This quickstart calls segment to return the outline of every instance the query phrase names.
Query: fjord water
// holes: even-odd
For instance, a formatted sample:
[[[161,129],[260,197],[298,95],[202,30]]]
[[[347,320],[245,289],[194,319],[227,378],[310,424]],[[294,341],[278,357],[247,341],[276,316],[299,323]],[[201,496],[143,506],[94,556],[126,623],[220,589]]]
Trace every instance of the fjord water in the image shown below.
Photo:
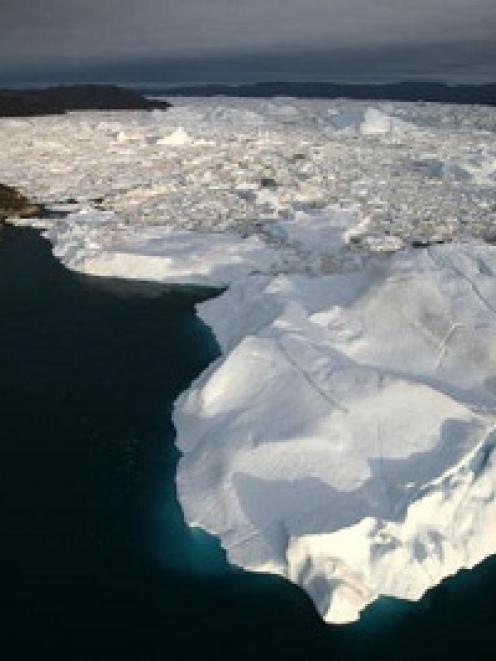
[[[5,229],[0,247],[0,491],[2,511],[0,522],[0,649],[4,659],[165,659],[176,660],[303,659],[491,659],[496,641],[496,562],[492,560],[449,581],[415,605],[383,599],[368,609],[359,623],[339,628],[322,624],[304,592],[276,577],[250,575],[229,566],[214,539],[185,525],[175,496],[174,477],[178,457],[170,414],[175,397],[218,355],[214,339],[194,314],[194,304],[206,296],[206,292],[86,278],[67,271],[52,257],[49,244],[32,230]]]

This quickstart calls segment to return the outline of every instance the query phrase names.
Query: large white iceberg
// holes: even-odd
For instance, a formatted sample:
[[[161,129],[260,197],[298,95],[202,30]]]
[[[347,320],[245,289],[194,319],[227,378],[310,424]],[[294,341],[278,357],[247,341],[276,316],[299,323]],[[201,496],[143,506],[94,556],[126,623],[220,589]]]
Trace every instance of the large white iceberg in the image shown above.
[[[219,536],[231,562],[254,571],[271,571],[287,577],[308,591],[322,616],[329,622],[346,622],[357,618],[361,609],[381,594],[417,600],[426,590],[462,567],[470,567],[496,551],[496,455],[493,451],[496,440],[496,255],[494,249],[477,245],[438,247],[393,258],[356,275],[315,277],[287,276],[236,283],[226,295],[200,306],[200,314],[221,341],[224,354],[178,401],[174,415],[182,457],[177,478],[180,501],[188,521]]]

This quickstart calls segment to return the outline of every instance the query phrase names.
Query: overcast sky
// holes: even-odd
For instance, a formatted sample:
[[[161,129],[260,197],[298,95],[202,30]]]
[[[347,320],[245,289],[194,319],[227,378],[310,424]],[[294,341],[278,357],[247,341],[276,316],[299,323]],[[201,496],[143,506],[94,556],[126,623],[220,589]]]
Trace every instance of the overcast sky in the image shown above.
[[[189,81],[299,79],[380,80],[419,78],[480,81],[496,80],[496,0],[0,0],[0,84],[18,81],[93,80],[178,82]]]

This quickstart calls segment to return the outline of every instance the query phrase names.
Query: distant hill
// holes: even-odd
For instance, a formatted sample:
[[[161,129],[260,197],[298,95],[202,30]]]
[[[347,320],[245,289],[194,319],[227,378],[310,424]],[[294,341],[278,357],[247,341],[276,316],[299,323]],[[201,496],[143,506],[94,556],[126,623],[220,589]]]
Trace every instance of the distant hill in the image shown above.
[[[221,96],[264,98],[279,96],[286,96],[302,98],[320,98],[325,99],[346,98],[360,100],[423,101],[462,104],[478,104],[496,106],[496,83],[477,85],[450,85],[434,82],[406,82],[390,84],[339,84],[328,82],[261,82],[251,84],[229,85],[218,84],[212,85],[196,85],[141,91],[147,95],[188,96]]]
[[[111,85],[74,85],[66,86],[49,87],[42,89],[16,90],[0,90],[0,117],[14,117],[59,114],[69,111],[98,110],[137,110],[166,109],[171,105],[164,101],[151,101],[138,92],[129,89]]]

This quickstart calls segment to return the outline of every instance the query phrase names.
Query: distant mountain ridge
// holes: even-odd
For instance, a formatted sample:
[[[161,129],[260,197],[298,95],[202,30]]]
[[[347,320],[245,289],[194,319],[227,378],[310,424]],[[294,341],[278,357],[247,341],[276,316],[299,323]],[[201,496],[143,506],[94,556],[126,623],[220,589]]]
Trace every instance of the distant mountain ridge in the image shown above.
[[[0,117],[37,116],[41,115],[62,114],[69,111],[98,110],[137,110],[166,109],[171,105],[165,101],[153,101],[146,98],[137,91],[113,85],[64,85],[37,89],[15,90],[0,90]]]
[[[152,95],[183,96],[219,96],[265,98],[277,96],[285,96],[315,99],[321,98],[325,99],[346,98],[360,100],[423,101],[462,104],[476,104],[496,106],[496,83],[448,85],[444,83],[432,82],[416,82],[410,81],[390,84],[341,84],[329,82],[269,82],[249,83],[236,85],[220,84],[179,86],[165,89],[139,89],[143,94]]]

